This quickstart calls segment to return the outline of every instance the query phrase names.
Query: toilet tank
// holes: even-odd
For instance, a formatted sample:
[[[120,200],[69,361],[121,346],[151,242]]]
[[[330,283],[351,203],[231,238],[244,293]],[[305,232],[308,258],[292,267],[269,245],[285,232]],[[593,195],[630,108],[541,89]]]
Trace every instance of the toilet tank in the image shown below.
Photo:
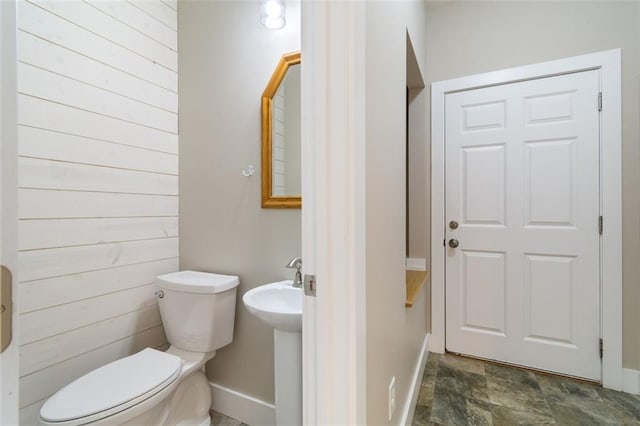
[[[168,341],[174,346],[184,350],[196,352],[210,352],[218,349],[230,343],[233,338],[237,287],[239,283],[239,278],[234,276],[192,271],[181,271],[162,275],[157,277],[155,283],[158,289],[157,297],[163,325]]]

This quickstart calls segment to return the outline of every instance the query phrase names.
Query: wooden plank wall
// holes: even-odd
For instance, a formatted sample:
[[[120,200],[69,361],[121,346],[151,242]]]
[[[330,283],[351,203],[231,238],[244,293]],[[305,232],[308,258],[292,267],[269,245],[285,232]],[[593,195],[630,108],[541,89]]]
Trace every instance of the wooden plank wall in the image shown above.
[[[155,276],[178,269],[178,191],[177,4],[175,0],[92,0],[82,1],[22,0],[18,1],[19,241],[20,412],[22,424],[35,424],[40,407],[50,395],[74,379],[99,366],[147,347],[162,347],[166,344],[152,284]]]

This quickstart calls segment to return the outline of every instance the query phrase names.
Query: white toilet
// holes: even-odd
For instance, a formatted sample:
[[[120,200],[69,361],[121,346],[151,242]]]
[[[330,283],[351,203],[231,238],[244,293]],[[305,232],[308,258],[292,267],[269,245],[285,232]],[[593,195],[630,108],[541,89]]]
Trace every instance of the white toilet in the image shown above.
[[[64,426],[91,424],[130,425],[210,425],[211,390],[204,373],[204,364],[215,355],[215,350],[232,342],[235,314],[236,288],[239,283],[239,277],[190,271],[182,271],[159,276],[156,280],[161,317],[167,338],[171,345],[166,352],[148,348],[128,357],[112,362],[81,377],[60,390],[46,401],[40,412],[40,424]]]

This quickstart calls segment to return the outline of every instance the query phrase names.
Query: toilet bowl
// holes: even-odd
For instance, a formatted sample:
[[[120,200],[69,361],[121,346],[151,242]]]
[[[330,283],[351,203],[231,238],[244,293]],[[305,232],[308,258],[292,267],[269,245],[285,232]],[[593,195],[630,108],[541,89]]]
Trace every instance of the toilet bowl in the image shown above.
[[[147,348],[135,354],[110,363],[88,373],[61,389],[47,400],[40,411],[40,423],[44,425],[71,426],[88,424],[97,425],[206,425],[210,425],[211,392],[204,371],[204,364],[214,356],[216,350],[232,342],[234,324],[236,291],[239,281],[239,277],[190,271],[182,271],[157,277],[156,281],[158,301],[163,324],[170,346],[166,352]]]

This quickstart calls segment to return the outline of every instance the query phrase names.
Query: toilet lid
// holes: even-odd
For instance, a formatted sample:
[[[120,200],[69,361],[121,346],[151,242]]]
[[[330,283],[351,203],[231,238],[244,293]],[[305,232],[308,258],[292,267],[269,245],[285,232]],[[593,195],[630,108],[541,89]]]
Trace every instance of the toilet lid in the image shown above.
[[[85,417],[109,410],[108,414],[114,414],[111,409],[128,403],[145,396],[143,400],[158,392],[173,382],[180,374],[182,361],[180,357],[149,348],[147,348],[135,354],[108,364],[93,371],[79,378],[60,390],[46,401],[41,409],[40,416],[43,420],[51,422],[62,422]]]

